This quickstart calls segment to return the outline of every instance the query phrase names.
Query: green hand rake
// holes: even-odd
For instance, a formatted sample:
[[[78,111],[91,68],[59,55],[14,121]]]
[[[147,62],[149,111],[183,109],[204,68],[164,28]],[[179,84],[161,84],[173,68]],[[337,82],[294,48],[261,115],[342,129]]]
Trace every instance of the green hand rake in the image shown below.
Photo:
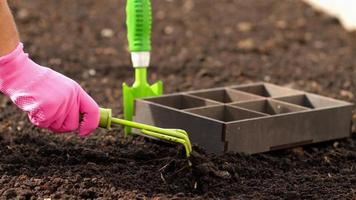
[[[188,157],[190,156],[192,149],[188,134],[184,130],[178,129],[166,129],[144,124],[131,121],[112,117],[112,113],[111,109],[107,109],[101,108],[100,111],[100,120],[99,127],[103,128],[110,129],[112,125],[123,125],[123,126],[137,129],[141,132],[137,134],[142,136],[161,140],[170,142],[179,143],[183,145],[185,149],[186,155]]]

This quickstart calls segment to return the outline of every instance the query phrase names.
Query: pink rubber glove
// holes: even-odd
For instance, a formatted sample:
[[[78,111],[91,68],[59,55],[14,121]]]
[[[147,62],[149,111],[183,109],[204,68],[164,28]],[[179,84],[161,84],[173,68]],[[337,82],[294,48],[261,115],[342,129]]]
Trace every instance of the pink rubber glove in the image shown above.
[[[7,55],[0,57],[0,91],[11,98],[12,101],[21,109],[27,112],[30,120],[34,124],[42,128],[47,128],[55,132],[66,132],[78,130],[81,136],[85,136],[89,134],[97,128],[99,123],[99,108],[96,102],[81,88],[79,84],[63,75],[45,67],[40,66],[28,58],[28,54],[24,53],[22,44],[19,44],[15,50]],[[80,123],[80,115],[82,115],[82,120]]]

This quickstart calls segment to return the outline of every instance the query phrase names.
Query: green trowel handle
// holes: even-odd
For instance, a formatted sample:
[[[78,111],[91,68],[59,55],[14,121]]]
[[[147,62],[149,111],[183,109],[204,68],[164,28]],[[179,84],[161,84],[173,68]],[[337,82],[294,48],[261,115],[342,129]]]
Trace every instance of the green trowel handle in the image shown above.
[[[152,13],[151,4],[150,0],[127,0],[126,13],[126,19],[128,34],[129,50],[132,52],[144,52],[151,51],[151,35],[152,17]]]

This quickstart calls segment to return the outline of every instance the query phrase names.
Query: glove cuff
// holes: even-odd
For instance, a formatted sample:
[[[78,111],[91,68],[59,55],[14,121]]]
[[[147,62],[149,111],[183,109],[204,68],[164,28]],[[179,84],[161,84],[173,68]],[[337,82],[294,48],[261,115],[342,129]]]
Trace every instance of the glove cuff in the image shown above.
[[[11,97],[13,93],[18,93],[22,91],[28,91],[28,87],[32,85],[32,84],[40,79],[48,70],[48,68],[41,67],[35,63],[29,58],[28,54],[23,51],[23,44],[19,43],[15,50],[4,56],[0,57],[0,91],[6,95]]]
[[[21,43],[19,43],[15,49],[11,52],[1,57],[0,58],[0,68],[1,68],[9,62],[10,62],[15,59],[20,55],[23,53],[23,44]]]

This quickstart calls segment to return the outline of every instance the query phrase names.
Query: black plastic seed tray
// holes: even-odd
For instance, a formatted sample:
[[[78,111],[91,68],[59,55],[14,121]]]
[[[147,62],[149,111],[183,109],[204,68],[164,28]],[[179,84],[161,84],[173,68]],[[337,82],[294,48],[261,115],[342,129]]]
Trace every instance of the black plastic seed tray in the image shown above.
[[[144,99],[136,100],[135,121],[163,127],[179,128],[187,131],[192,142],[200,145],[210,152],[218,153],[230,151],[252,154],[256,153],[331,140],[341,138],[349,137],[350,133],[352,110],[352,104],[334,99],[266,83],[251,84],[227,87],[185,92]]]

